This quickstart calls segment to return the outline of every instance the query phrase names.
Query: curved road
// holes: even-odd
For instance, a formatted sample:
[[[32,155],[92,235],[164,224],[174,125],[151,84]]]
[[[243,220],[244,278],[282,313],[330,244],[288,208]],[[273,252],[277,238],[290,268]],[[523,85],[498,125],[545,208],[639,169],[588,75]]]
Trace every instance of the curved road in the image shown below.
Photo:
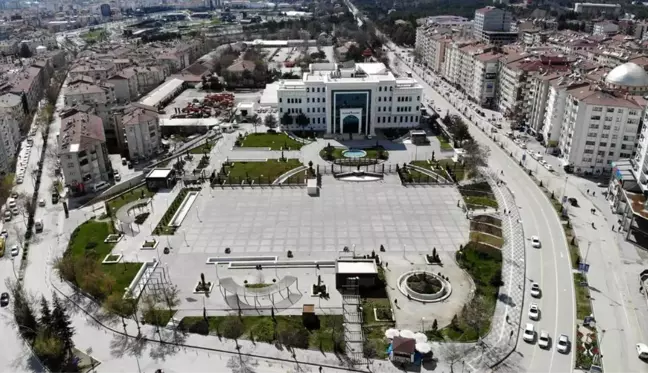
[[[566,372],[572,370],[574,355],[572,350],[567,356],[557,352],[554,343],[560,334],[566,334],[572,342],[575,337],[575,310],[573,278],[568,248],[561,224],[553,207],[545,195],[506,152],[498,146],[469,120],[464,117],[464,121],[471,124],[470,132],[477,141],[488,146],[491,151],[489,165],[494,170],[504,172],[502,178],[516,197],[516,203],[523,221],[524,233],[527,240],[526,255],[526,276],[525,303],[522,312],[522,320],[510,320],[520,324],[522,330],[527,322],[535,325],[536,334],[545,329],[553,340],[550,350],[541,350],[534,341],[533,345],[523,341],[521,332],[516,352],[511,356],[522,359],[517,365],[521,365],[527,372]],[[428,74],[425,78],[407,69],[424,87],[424,98],[434,100],[434,107],[440,107],[443,115],[447,112],[460,115],[456,109],[427,82],[439,79]],[[407,63],[407,52],[394,45],[391,45],[390,61],[400,60],[401,67]],[[536,322],[529,320],[527,315],[528,307],[531,302],[537,303],[541,312],[541,319]],[[529,289],[532,281],[540,284],[543,296],[539,299],[530,298]],[[543,247],[539,249],[532,248],[529,240],[532,235],[539,236]]]

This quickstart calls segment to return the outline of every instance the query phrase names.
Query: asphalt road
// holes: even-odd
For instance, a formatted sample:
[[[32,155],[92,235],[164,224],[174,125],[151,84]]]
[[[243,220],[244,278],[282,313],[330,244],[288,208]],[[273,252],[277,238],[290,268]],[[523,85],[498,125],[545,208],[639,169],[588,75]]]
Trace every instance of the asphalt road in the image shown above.
[[[528,154],[544,150],[535,144],[528,144],[526,166],[534,170],[544,183],[558,194],[567,196],[577,198],[580,207],[570,207],[568,211],[573,221],[578,240],[581,244],[581,256],[587,259],[590,269],[588,279],[594,312],[601,337],[601,349],[603,356],[603,366],[606,371],[619,372],[648,372],[648,366],[636,357],[635,343],[646,343],[648,336],[645,319],[646,303],[637,291],[637,275],[643,269],[642,260],[631,245],[620,240],[609,226],[616,224],[616,219],[607,206],[591,215],[590,210],[599,207],[590,201],[601,197],[604,189],[597,187],[596,183],[571,175],[565,184],[565,176],[558,159],[543,153],[544,160],[553,165],[555,171],[550,171],[537,160]],[[524,150],[505,136],[499,138],[511,149],[521,155]],[[598,197],[587,193],[587,190],[598,193]]]
[[[554,342],[560,334],[566,334],[572,342],[575,336],[575,308],[572,275],[567,245],[560,222],[550,202],[535,184],[516,163],[475,125],[470,125],[471,133],[477,141],[488,146],[491,151],[488,165],[494,170],[504,172],[502,178],[516,197],[516,202],[522,218],[527,242],[526,253],[526,272],[527,276],[525,301],[522,320],[510,320],[519,323],[523,329],[527,322],[534,324],[537,335],[542,330],[546,330]],[[521,332],[517,347],[517,353],[522,359],[521,365],[529,372],[561,372],[572,371],[574,354],[563,355],[557,352],[553,343],[548,351],[540,349],[535,342],[531,344],[523,341]],[[442,109],[442,116],[448,111],[455,114],[460,114],[447,100],[447,96],[443,96],[436,91],[426,82],[436,78],[430,75],[421,76],[419,68],[415,72],[404,64],[411,58],[406,50],[391,45],[390,61],[399,61],[399,67],[403,73],[410,72],[424,86],[424,98],[434,100],[434,106]],[[527,315],[528,307],[531,302],[537,303],[541,311],[541,319],[536,322],[529,320]],[[532,281],[539,283],[542,290],[542,298],[532,299],[529,294],[530,285]],[[539,236],[543,246],[538,250],[531,247],[530,238],[533,234]],[[487,115],[498,115],[489,111]]]

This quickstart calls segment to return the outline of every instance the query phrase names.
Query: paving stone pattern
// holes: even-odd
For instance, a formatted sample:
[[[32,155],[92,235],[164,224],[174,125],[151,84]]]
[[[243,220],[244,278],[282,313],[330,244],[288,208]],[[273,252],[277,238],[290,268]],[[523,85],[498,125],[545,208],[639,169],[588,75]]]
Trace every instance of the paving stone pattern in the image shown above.
[[[309,197],[302,188],[250,188],[244,189],[216,188],[209,193],[203,192],[193,207],[197,212],[191,212],[183,223],[182,234],[186,236],[187,245],[180,249],[180,253],[197,252],[212,253],[223,252],[225,247],[230,247],[233,254],[250,253],[279,253],[291,250],[298,255],[317,253],[330,257],[330,252],[338,252],[345,246],[356,245],[356,252],[368,253],[379,248],[382,243],[389,252],[395,251],[420,252],[433,249],[453,251],[467,240],[468,223],[460,209],[455,206],[460,196],[454,188],[404,188],[396,183],[336,183],[325,175],[320,196],[316,198]]]
[[[505,243],[502,249],[503,258],[502,277],[504,284],[500,289],[499,297],[491,326],[491,332],[483,339],[488,349],[484,356],[484,364],[490,367],[498,363],[514,350],[517,343],[521,322],[525,282],[525,245],[523,229],[513,195],[504,185],[496,186],[497,175],[489,174],[489,180],[500,207],[512,212],[502,215],[502,230]],[[509,316],[509,322],[506,321],[506,316]]]

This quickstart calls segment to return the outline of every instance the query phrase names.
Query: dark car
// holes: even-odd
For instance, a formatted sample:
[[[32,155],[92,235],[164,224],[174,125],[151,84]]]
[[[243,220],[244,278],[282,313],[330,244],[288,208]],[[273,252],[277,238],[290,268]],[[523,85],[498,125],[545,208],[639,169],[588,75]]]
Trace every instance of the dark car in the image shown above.
[[[568,202],[574,207],[579,207],[578,202],[576,198],[570,197],[569,199],[568,197]]]
[[[8,305],[9,303],[9,295],[7,292],[3,292],[0,296],[0,306],[4,307]]]

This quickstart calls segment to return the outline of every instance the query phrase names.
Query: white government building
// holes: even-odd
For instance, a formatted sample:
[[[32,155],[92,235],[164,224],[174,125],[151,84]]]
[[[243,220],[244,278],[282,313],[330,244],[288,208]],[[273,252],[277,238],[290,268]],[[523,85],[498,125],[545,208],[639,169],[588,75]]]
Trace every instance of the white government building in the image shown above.
[[[422,95],[422,87],[412,78],[396,78],[383,63],[359,63],[351,68],[342,68],[333,63],[310,64],[310,72],[303,75],[302,79],[290,79],[280,81],[277,88],[277,106],[279,110],[279,118],[282,123],[286,113],[293,119],[283,126],[289,130],[307,129],[317,131],[324,131],[328,134],[346,134],[375,135],[377,129],[396,128],[411,128],[419,126]],[[302,126],[298,125],[295,120],[302,112],[308,119],[308,125]]]

